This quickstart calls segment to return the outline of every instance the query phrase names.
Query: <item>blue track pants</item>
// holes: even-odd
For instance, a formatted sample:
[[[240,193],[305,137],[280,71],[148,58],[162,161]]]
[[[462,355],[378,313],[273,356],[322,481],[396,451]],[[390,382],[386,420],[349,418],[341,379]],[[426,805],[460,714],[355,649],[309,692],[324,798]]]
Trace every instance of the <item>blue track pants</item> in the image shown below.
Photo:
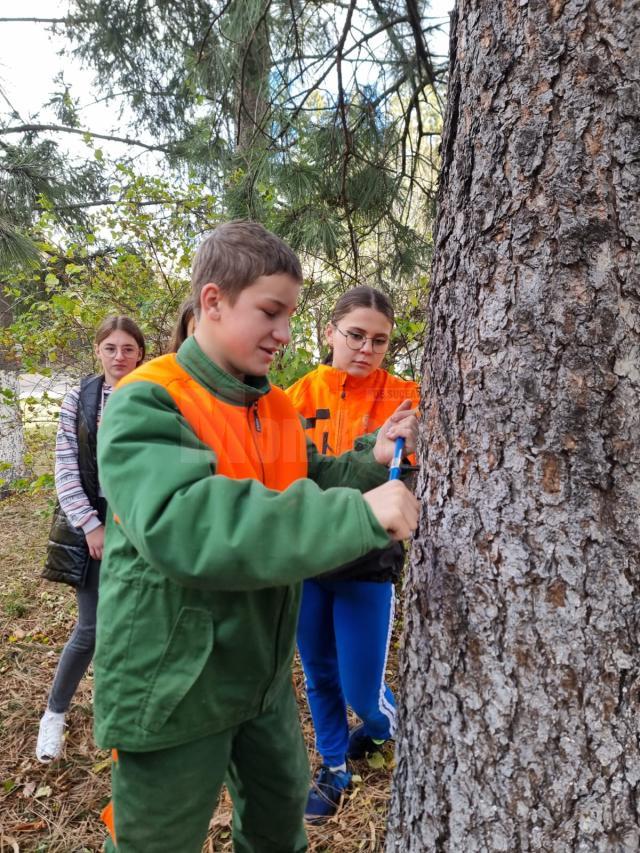
[[[392,627],[395,598],[393,584],[362,581],[315,579],[304,581],[297,640],[306,680],[308,700],[315,729],[317,749],[325,765],[338,766],[345,761],[348,740],[347,703],[364,723],[366,734],[375,739],[387,739],[393,734],[395,719],[395,700],[384,680],[384,676]]]

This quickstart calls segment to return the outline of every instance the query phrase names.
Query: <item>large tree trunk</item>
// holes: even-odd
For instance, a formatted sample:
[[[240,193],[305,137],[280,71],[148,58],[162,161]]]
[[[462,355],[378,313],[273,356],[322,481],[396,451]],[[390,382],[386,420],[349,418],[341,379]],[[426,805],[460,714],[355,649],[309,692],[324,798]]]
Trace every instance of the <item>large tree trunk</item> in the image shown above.
[[[407,587],[397,765],[387,847],[387,853],[505,851],[636,851],[640,849],[639,801],[640,433],[640,7],[637,0],[468,1],[459,0],[452,31],[450,81],[425,363],[420,528],[413,547]]]
[[[0,349],[0,496],[9,484],[24,473],[24,437],[22,419],[19,404],[19,365],[13,353]],[[0,330],[9,325],[12,319],[12,307],[9,299],[4,296],[0,289]]]

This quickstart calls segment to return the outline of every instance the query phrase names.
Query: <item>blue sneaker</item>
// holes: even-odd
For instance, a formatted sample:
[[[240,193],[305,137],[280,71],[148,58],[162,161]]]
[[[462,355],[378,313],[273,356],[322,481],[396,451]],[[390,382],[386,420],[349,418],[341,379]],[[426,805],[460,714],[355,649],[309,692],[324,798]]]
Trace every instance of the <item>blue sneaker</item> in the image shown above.
[[[308,797],[305,813],[305,821],[312,823],[320,823],[331,817],[336,813],[342,797],[349,786],[351,781],[351,774],[347,771],[331,771],[327,766],[322,765],[314,778]]]
[[[347,759],[353,761],[362,759],[377,752],[382,752],[385,741],[378,743],[365,733],[364,728],[364,723],[350,730],[347,751]]]

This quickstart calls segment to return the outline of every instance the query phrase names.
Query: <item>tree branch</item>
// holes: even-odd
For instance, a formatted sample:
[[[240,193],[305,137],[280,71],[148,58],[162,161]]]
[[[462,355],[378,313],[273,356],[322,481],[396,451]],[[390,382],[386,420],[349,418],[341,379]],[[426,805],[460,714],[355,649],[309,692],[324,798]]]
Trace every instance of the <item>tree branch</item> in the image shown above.
[[[215,25],[227,10],[233,0],[226,0],[219,12],[215,15],[213,17],[201,41],[200,47],[198,52],[198,56],[196,62],[196,66],[202,61],[206,43]]]
[[[407,13],[410,19],[410,24],[414,37],[417,56],[426,76],[428,82],[433,88],[435,94],[439,101],[436,85],[436,76],[432,60],[424,37],[420,15],[416,0],[406,0],[406,5]]]
[[[155,206],[177,205],[188,202],[189,198],[176,198],[160,200],[141,200],[110,198],[104,198],[88,202],[82,202],[65,205],[48,205],[46,209],[56,212],[60,212],[84,209],[93,207],[123,205],[131,205],[140,207],[145,206]],[[42,208],[39,206],[32,208],[33,211],[42,212]]]
[[[0,128],[0,135],[6,135],[16,133],[23,133],[48,131],[69,133],[84,136],[88,135],[93,138],[106,140],[144,148],[151,151],[160,151],[166,153],[171,153],[175,150],[175,145],[166,145],[148,144],[135,139],[99,133],[63,125],[43,124],[25,124],[7,128]]]
[[[348,124],[342,70],[342,58],[347,36],[351,25],[352,17],[356,7],[356,0],[352,0],[347,14],[343,31],[340,39],[336,47],[336,69],[338,81],[338,108],[344,135],[344,150],[341,183],[341,191],[353,255],[354,270],[356,279],[358,279],[359,260],[358,253],[358,244],[351,216],[351,204],[348,197],[347,184],[349,161],[352,155],[351,138]]]
[[[24,22],[57,24],[58,23],[67,25],[71,24],[87,22],[87,19],[78,19],[70,17],[64,18],[50,18],[28,17],[21,17],[15,18],[6,17],[4,18],[0,18],[0,23],[9,22]]]

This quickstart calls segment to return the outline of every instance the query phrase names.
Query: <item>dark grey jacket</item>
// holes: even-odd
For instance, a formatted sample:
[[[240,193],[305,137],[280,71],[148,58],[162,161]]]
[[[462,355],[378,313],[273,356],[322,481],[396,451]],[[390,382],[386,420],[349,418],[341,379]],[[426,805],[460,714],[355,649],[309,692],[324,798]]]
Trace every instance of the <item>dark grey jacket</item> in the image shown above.
[[[401,576],[405,557],[405,550],[401,542],[395,542],[390,547],[370,552],[357,560],[342,566],[320,577],[335,580],[351,580],[375,582],[397,582]]]
[[[81,382],[76,426],[78,443],[78,459],[81,483],[92,506],[97,509],[100,519],[104,524],[104,510],[99,499],[99,488],[97,462],[97,423],[104,379],[103,375],[85,377]],[[50,580],[67,583],[76,587],[82,587],[85,582],[90,556],[84,532],[71,524],[56,500],[48,544],[46,560],[42,576]]]

